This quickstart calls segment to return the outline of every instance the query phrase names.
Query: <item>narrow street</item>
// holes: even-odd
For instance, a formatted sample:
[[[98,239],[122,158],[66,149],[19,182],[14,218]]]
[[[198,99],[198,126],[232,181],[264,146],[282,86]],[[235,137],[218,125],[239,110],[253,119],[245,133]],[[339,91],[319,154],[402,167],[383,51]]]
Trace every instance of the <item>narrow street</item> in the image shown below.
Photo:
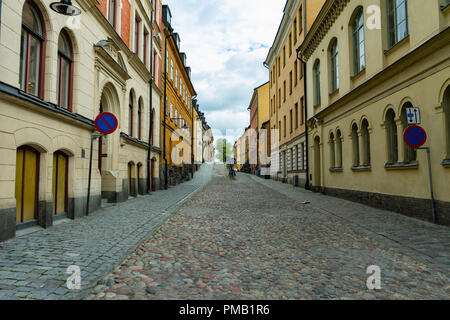
[[[187,202],[160,228],[143,243],[110,274],[101,280],[86,299],[340,299],[449,299],[450,293],[449,255],[450,235],[448,227],[434,225],[390,212],[383,211],[347,201],[309,192],[292,186],[239,173],[235,181],[228,180],[223,165],[215,164],[212,180],[205,189]],[[381,290],[368,290],[366,268],[372,265],[379,266],[381,271]]]

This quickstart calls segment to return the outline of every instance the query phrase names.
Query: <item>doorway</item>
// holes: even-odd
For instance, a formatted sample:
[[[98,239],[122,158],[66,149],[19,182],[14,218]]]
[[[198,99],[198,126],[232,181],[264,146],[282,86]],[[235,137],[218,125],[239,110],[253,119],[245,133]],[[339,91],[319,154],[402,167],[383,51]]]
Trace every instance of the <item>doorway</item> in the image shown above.
[[[314,140],[314,176],[313,183],[315,187],[320,187],[321,185],[321,165],[320,146],[320,139],[321,138],[317,137]]]
[[[39,175],[40,155],[38,151],[31,147],[27,146],[23,146],[17,149],[16,160],[15,194],[16,202],[16,223],[21,223],[37,219],[38,215],[38,205],[39,183]]]
[[[63,213],[67,213],[68,195],[68,156],[60,151],[56,151],[53,156],[53,176],[52,180],[53,202],[53,214],[55,215]]]

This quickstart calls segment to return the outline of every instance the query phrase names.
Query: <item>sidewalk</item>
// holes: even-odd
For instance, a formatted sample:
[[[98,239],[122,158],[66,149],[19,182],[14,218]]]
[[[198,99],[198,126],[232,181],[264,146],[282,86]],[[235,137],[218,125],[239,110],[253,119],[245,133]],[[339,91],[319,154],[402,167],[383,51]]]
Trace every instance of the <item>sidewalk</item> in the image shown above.
[[[390,240],[393,247],[405,254],[419,260],[430,263],[435,269],[447,273],[450,265],[450,230],[447,226],[437,225],[409,217],[393,212],[373,208],[362,204],[309,191],[302,188],[272,180],[263,179],[253,175],[248,175],[254,180],[289,197],[298,201],[300,206],[305,201],[311,202],[305,205],[324,214],[336,217],[343,220],[350,227],[365,233],[368,236],[377,238],[379,237]]]
[[[144,196],[97,211],[82,219],[74,220],[0,243],[0,299],[78,299],[87,295],[97,282],[110,272],[143,241],[147,238],[176,211],[187,200],[205,187],[212,178],[213,164],[203,164],[192,180],[168,189],[155,192],[150,195]],[[81,290],[68,291],[66,284],[67,278],[71,275],[66,273],[70,265],[78,265],[81,269]]]

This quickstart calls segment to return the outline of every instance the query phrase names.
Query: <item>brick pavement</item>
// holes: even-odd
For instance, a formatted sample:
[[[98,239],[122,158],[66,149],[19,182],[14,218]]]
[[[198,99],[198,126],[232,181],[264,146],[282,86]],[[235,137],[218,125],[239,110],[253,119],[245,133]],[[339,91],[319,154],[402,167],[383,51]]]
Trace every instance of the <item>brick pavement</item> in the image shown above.
[[[87,295],[92,288],[101,279],[110,272],[144,240],[150,236],[154,230],[166,221],[180,206],[209,182],[212,175],[213,164],[204,164],[195,175],[194,179],[166,190],[157,191],[150,195],[140,197],[92,213],[87,217],[56,225],[48,229],[17,237],[0,244],[0,299],[64,299],[81,298]],[[81,268],[82,290],[67,290],[66,280],[69,276],[66,272],[69,265],[76,265]]]
[[[236,180],[229,180],[223,167],[216,165],[213,178],[205,189],[187,202],[164,224],[95,287],[89,299],[314,299],[450,299],[450,278],[448,258],[448,227],[435,225],[339,199],[311,193],[298,188],[240,173]],[[367,268],[370,264],[381,267],[381,290],[367,290]],[[307,199],[311,204],[302,204]]]

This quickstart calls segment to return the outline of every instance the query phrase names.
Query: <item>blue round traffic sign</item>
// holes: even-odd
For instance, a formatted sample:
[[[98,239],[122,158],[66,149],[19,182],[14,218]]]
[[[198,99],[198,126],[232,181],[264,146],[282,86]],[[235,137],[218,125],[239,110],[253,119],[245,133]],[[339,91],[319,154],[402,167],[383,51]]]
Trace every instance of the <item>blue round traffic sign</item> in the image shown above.
[[[412,125],[405,129],[404,134],[404,139],[406,143],[410,146],[414,148],[418,148],[422,146],[426,141],[427,139],[427,135],[424,129],[421,127],[417,125]]]
[[[114,115],[114,114],[107,112],[103,112],[99,114],[95,120],[95,125],[98,131],[104,134],[110,134],[114,132],[117,128],[118,127],[118,123],[117,119]]]

